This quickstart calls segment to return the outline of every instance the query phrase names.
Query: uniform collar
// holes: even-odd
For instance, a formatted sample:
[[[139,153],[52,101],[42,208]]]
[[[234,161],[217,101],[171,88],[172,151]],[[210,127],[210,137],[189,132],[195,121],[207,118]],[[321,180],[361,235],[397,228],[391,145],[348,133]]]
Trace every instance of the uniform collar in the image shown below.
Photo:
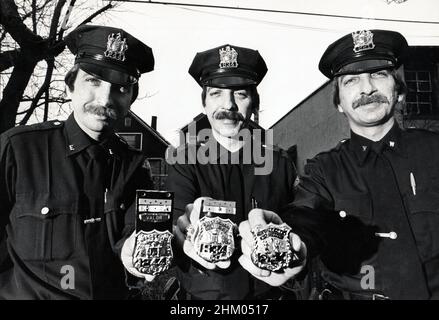
[[[349,147],[351,151],[355,153],[358,159],[360,165],[363,165],[370,154],[372,152],[379,154],[384,150],[390,151],[403,157],[407,157],[406,149],[402,137],[402,131],[396,122],[393,126],[385,136],[381,140],[377,141],[373,141],[366,138],[351,131],[351,137]]]
[[[79,126],[74,117],[73,112],[65,122],[66,142],[66,148],[67,157],[78,153],[82,151],[92,144],[96,144],[97,142],[88,136]],[[108,150],[109,154],[114,156],[119,157],[123,151],[122,149],[125,147],[121,142],[119,137],[112,133],[109,138],[99,143],[103,148]]]
[[[199,142],[200,148],[205,148],[202,152],[204,154],[208,157],[210,162],[219,164],[224,163],[231,163],[231,159],[239,158],[239,164],[247,164],[251,163],[255,166],[261,166],[265,165],[264,163],[260,164],[255,164],[253,156],[253,148],[261,144],[261,142],[255,144],[255,136],[251,135],[251,141],[247,142],[243,147],[236,151],[232,152],[219,143],[211,133],[208,137],[207,135],[204,140]],[[210,150],[216,150],[216,154],[210,154]],[[262,156],[269,151],[265,150],[262,154]],[[248,152],[249,154],[244,155],[244,152]],[[262,145],[262,148],[265,148],[265,145]]]

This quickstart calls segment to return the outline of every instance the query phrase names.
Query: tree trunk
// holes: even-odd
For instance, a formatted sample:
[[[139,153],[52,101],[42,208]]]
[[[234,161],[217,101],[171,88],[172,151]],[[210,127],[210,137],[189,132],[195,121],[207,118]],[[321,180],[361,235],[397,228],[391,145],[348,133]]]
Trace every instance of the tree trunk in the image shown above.
[[[24,49],[20,54],[20,59],[22,62],[16,65],[6,86],[3,91],[3,98],[0,102],[0,133],[1,133],[15,126],[16,116],[22,96],[37,63],[37,61],[27,61],[26,57],[32,56],[32,52],[27,52]]]

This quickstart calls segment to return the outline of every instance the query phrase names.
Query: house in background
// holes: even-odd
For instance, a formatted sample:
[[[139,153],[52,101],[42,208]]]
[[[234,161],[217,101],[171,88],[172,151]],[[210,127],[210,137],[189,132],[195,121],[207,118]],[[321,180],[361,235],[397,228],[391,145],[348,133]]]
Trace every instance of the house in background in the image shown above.
[[[152,117],[151,127],[133,112],[131,110],[121,123],[117,125],[115,129],[118,135],[124,138],[130,146],[142,152],[148,160],[151,166],[151,170],[155,188],[159,190],[164,190],[167,173],[167,165],[165,159],[166,150],[170,144],[156,129],[157,121],[157,117]]]
[[[333,83],[328,81],[312,93],[272,126],[274,137],[274,144],[287,150],[295,150],[296,154],[295,163],[298,169],[299,173],[303,174],[306,161],[322,151],[329,150],[337,145],[341,140],[349,138],[350,134],[349,127],[344,115],[338,112],[332,102]],[[434,46],[414,46],[409,48],[407,62],[398,70],[406,81],[408,89],[405,103],[397,106],[397,120],[402,128],[421,128],[435,131],[439,131],[439,47]]]

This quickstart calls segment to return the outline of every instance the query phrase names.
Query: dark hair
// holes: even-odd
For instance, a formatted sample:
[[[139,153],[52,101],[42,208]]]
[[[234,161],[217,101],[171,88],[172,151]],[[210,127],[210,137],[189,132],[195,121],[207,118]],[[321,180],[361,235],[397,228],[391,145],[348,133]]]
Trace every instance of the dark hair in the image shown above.
[[[402,77],[397,71],[396,69],[389,69],[390,73],[393,77],[395,81],[395,89],[397,93],[397,95],[403,95],[405,96],[407,92],[407,87]],[[335,77],[332,81],[332,91],[333,103],[336,108],[337,108],[340,103],[339,90],[338,77]]]
[[[74,65],[66,74],[64,79],[66,84],[70,91],[74,91],[74,85],[78,72],[80,68],[79,64],[74,64]],[[138,95],[138,88],[139,90],[138,82],[136,82],[133,86],[133,95],[131,101],[132,104],[136,99]]]
[[[257,89],[255,85],[252,85],[243,87],[235,88],[232,89],[236,90],[242,90],[240,89],[248,90],[250,91],[250,95],[252,100],[252,110],[255,111],[259,110],[260,99],[259,96]],[[203,86],[202,92],[201,95],[202,103],[203,107],[205,107],[205,103],[207,92],[207,87],[209,86]],[[233,88],[228,88],[231,89]]]

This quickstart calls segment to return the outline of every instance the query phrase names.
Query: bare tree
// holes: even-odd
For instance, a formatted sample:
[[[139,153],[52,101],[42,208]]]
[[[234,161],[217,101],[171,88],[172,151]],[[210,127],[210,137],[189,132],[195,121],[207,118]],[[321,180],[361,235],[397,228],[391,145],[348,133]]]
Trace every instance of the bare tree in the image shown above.
[[[65,110],[67,101],[64,94],[63,76],[72,64],[63,52],[65,48],[63,37],[66,26],[62,17],[68,16],[67,12],[68,6],[67,0],[0,0],[0,39],[1,43],[0,60],[0,89],[3,89],[0,104],[0,133],[18,124],[26,124],[38,108],[43,108],[41,121],[47,120],[52,109],[59,113]],[[95,12],[90,13],[89,1],[75,1],[69,0],[70,5],[75,4],[76,17],[70,20],[79,21],[78,25],[88,22],[100,14],[113,7],[112,2],[108,3]],[[88,16],[84,19],[84,12]]]

